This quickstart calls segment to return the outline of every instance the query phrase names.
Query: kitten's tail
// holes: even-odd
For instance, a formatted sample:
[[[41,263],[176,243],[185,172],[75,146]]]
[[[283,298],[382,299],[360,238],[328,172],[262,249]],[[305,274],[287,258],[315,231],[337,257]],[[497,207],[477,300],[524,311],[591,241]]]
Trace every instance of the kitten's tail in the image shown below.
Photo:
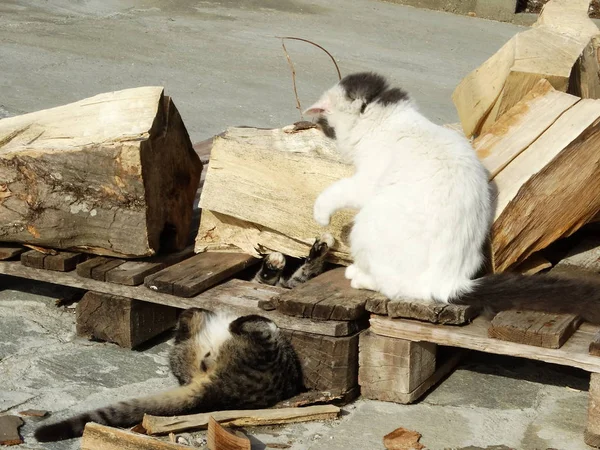
[[[462,294],[459,298],[451,300],[450,303],[465,305],[471,305],[494,312],[512,309],[532,310],[540,312],[577,314],[585,321],[595,324],[600,324],[600,283],[596,283],[547,275],[537,275],[531,276],[509,273],[503,273],[486,276],[474,281],[474,289],[468,293]]]
[[[145,413],[155,415],[175,415],[190,412],[199,402],[200,397],[204,397],[206,388],[204,383],[193,382],[187,385],[178,387],[168,391],[154,395],[126,401],[83,413],[67,419],[51,424],[43,425],[36,429],[34,436],[40,442],[52,442],[81,436],[87,422],[94,422],[108,426],[125,427],[132,426],[141,422]]]

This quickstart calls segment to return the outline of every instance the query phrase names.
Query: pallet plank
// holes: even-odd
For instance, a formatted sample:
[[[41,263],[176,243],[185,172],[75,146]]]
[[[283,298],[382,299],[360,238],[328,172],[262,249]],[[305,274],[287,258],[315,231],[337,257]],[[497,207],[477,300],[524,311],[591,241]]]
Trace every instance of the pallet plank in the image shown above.
[[[594,337],[592,341],[589,346],[589,353],[592,355],[596,356],[600,356],[600,330]]]
[[[139,261],[127,261],[109,271],[106,275],[106,281],[112,283],[135,286],[142,284],[147,276],[151,275],[165,268],[165,264],[160,262],[154,263]]]
[[[120,266],[126,262],[124,260],[118,259],[106,258],[106,260],[103,264],[93,267],[90,272],[92,279],[99,281],[106,281],[106,274],[112,270]]]
[[[365,305],[369,299],[377,294],[371,291],[354,289],[350,286],[350,281],[344,277],[345,267],[328,271],[281,295],[276,300],[277,310],[287,315],[324,320],[356,320],[366,315]]]
[[[68,272],[74,270],[79,262],[81,262],[85,257],[85,255],[81,253],[71,252],[60,252],[56,255],[46,255],[46,258],[44,260],[44,269],[49,270],[64,272]]]
[[[522,311],[510,310],[500,312],[493,318],[488,333],[489,337],[506,341],[547,348],[560,348],[568,340],[581,324],[581,320],[577,315],[569,314],[554,314],[531,311]]]
[[[506,355],[538,360],[561,365],[575,367],[592,372],[600,372],[600,358],[588,354],[589,344],[600,329],[600,326],[584,323],[579,328],[567,342],[559,349],[551,349],[504,341],[488,337],[489,320],[482,316],[477,317],[471,324],[460,327],[452,327],[444,325],[438,325],[402,319],[394,319],[372,315],[370,319],[371,331],[381,335],[416,341],[430,342],[442,345],[465,348],[489,353]]]
[[[40,269],[44,269],[44,260],[47,255],[43,253],[39,252],[35,250],[29,250],[21,255],[21,262],[24,266]]]
[[[7,260],[15,257],[23,253],[27,250],[26,248],[17,244],[8,244],[0,243],[0,261]]]
[[[404,300],[397,300],[387,303],[387,312],[390,317],[395,318],[399,317],[419,320],[433,323],[444,324],[462,325],[470,321],[479,314],[477,308],[470,306],[457,305],[433,302],[424,302]]]
[[[171,306],[182,309],[193,307],[202,307],[209,310],[228,309],[237,314],[259,314],[272,320],[283,329],[304,331],[311,333],[332,336],[346,336],[354,333],[366,327],[366,321],[318,321],[291,317],[276,311],[264,311],[258,307],[259,301],[272,298],[285,291],[281,288],[255,284],[247,281],[237,280],[231,280],[196,296],[191,298],[182,298],[156,292],[143,286],[126,286],[103,282],[81,277],[74,272],[62,273],[30,268],[21,265],[19,261],[0,261],[0,274],[42,281],[49,283],[121,296],[134,299]]]
[[[155,291],[188,298],[200,293],[251,265],[258,263],[258,259],[246,254],[239,253],[211,252],[209,253],[201,253],[146,278],[144,282],[145,286]]]

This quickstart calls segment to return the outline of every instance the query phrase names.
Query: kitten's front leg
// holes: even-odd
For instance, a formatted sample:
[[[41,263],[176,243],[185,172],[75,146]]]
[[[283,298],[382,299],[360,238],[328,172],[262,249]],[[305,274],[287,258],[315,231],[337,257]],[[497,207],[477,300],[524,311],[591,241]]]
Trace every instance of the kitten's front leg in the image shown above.
[[[334,183],[324,190],[316,199],[313,210],[313,215],[316,222],[323,226],[327,226],[333,213],[340,209],[347,208],[360,208],[364,202],[364,195],[358,187],[358,183],[356,177],[352,177],[342,179]]]

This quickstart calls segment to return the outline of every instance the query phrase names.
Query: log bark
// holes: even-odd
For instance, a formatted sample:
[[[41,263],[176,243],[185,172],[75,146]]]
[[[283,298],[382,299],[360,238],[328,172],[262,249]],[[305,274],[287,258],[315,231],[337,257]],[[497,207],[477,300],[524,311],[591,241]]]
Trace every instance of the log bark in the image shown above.
[[[465,77],[453,93],[453,100],[458,112],[465,134],[470,137],[485,131],[501,116],[524,97],[539,80],[545,78],[559,91],[568,92],[587,98],[598,98],[600,91],[596,70],[598,66],[597,54],[599,29],[588,16],[589,0],[551,0],[545,6],[538,20],[532,28],[517,34],[481,66]]]
[[[114,256],[137,257],[154,255],[160,248],[182,249],[186,244],[192,215],[192,207],[203,165],[194,151],[181,117],[171,99],[164,96],[162,87],[143,87],[102,94],[71,104],[20,116],[0,120],[0,241],[23,242],[40,246]]]
[[[326,138],[320,131],[313,128],[296,131],[291,126],[281,129],[265,130],[250,128],[229,128],[224,135],[216,137],[212,148],[210,163],[200,201],[203,211],[196,243],[196,252],[218,250],[241,251],[257,257],[268,252],[277,251],[296,257],[306,257],[314,239],[324,231],[312,218],[314,199],[329,185],[340,178],[352,175],[353,167],[340,161],[333,141]],[[336,239],[336,244],[330,254],[332,262],[348,263],[350,259],[347,238],[354,212],[342,211],[335,214],[328,230]]]

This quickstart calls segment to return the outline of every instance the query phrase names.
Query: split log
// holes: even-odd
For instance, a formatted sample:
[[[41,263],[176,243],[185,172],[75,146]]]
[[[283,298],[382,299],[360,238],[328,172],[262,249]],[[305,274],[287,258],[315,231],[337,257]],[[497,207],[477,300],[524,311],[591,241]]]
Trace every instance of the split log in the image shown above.
[[[141,434],[91,422],[86,424],[81,441],[81,450],[186,450],[190,450],[189,446],[164,441]]]
[[[293,127],[270,130],[250,128],[229,128],[223,135],[215,137],[209,166],[200,201],[203,211],[196,243],[196,252],[219,250],[241,251],[257,257],[268,252],[277,251],[296,257],[306,257],[314,240],[324,230],[314,221],[312,213],[315,199],[327,186],[341,178],[352,175],[352,166],[342,163],[335,149],[335,143],[314,128],[295,131]],[[345,263],[350,261],[347,237],[354,213],[349,211],[335,213],[328,230],[337,240],[330,257],[331,261]]]
[[[523,98],[540,79],[546,78],[557,90],[588,98],[599,98],[600,90],[600,81],[597,76],[599,63],[597,57],[599,29],[587,15],[590,0],[551,0],[545,6],[538,20],[532,28],[517,34],[480,67],[465,77],[453,93],[453,100],[456,107],[466,136],[474,136],[486,131],[497,119]]]
[[[318,405],[299,408],[291,408],[221,411],[181,416],[165,417],[144,415],[142,424],[149,435],[157,435],[181,432],[188,430],[206,429],[211,417],[221,424],[225,425],[242,427],[285,424],[318,420],[329,420],[337,418],[340,413],[340,408],[333,405]]]
[[[184,248],[188,237],[194,198],[203,166],[193,148],[181,117],[170,98],[164,96],[162,87],[143,87],[104,94],[63,106],[0,120],[0,241],[24,242],[40,246],[114,256],[140,257],[153,255],[161,248]]]

